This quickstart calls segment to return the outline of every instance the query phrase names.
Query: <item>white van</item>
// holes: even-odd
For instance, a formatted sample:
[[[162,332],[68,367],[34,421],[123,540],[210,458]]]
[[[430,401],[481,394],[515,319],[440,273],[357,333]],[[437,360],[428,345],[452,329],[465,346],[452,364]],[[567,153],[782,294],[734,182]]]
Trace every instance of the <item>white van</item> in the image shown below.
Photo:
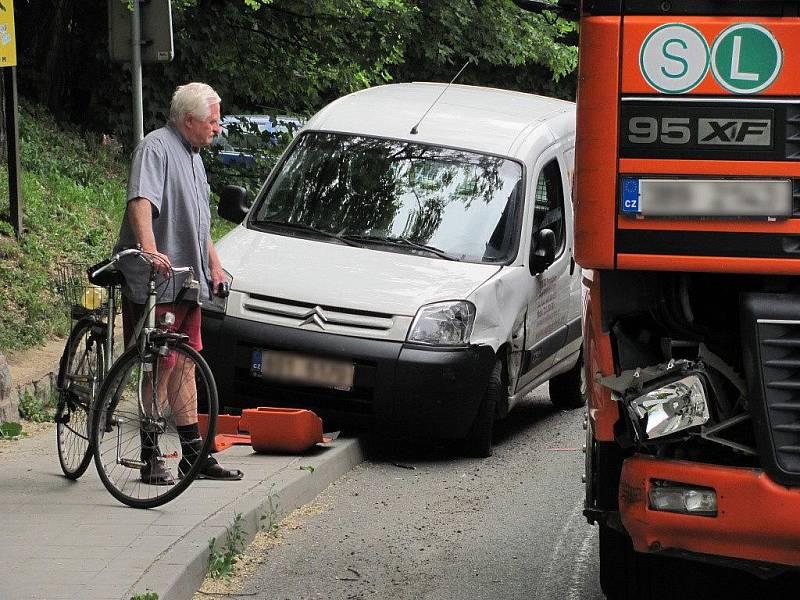
[[[571,102],[508,91],[457,85],[414,83],[382,86],[354,93],[329,104],[306,123],[272,172],[248,211],[242,188],[226,187],[220,202],[219,215],[241,224],[217,243],[217,251],[232,280],[228,301],[204,307],[203,351],[214,372],[223,407],[298,406],[310,408],[322,416],[362,417],[374,426],[465,440],[469,454],[489,456],[495,417],[504,417],[528,391],[550,379],[551,400],[559,407],[581,406],[581,274],[573,259],[573,219],[570,200],[576,113]]]

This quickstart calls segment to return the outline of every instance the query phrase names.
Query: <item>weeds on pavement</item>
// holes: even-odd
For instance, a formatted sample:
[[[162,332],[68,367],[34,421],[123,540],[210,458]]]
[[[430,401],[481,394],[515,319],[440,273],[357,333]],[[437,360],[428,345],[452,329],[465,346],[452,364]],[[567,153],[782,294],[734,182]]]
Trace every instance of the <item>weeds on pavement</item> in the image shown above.
[[[229,578],[238,559],[245,547],[245,535],[242,523],[243,518],[241,513],[236,513],[231,526],[228,530],[227,539],[219,551],[215,550],[215,546],[216,538],[211,538],[209,542],[209,550],[208,575],[215,579],[227,579]]]
[[[278,512],[278,496],[274,491],[274,482],[270,489],[267,499],[267,505],[266,512],[260,517],[261,525],[261,530],[272,536],[276,535],[279,529]]]
[[[39,398],[27,391],[25,391],[19,399],[19,411],[22,418],[36,423],[49,422],[54,420],[54,411],[47,407]]]
[[[13,440],[21,439],[27,435],[23,430],[22,425],[16,422],[2,422],[0,425],[0,439]]]
[[[142,593],[136,594],[129,599],[131,600],[159,600],[158,594],[154,592],[146,592]]]

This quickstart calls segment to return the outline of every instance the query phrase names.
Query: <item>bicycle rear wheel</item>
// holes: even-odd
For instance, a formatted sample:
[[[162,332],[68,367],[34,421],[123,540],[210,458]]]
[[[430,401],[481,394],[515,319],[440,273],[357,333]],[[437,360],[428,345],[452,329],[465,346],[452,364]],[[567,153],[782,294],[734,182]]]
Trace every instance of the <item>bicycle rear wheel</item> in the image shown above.
[[[60,364],[58,379],[59,397],[55,418],[58,455],[61,468],[66,478],[77,479],[85,472],[92,459],[90,432],[90,408],[102,381],[105,359],[105,325],[90,318],[84,318],[77,323],[70,334]]]
[[[92,430],[94,458],[101,480],[110,493],[121,502],[135,508],[153,508],[173,500],[186,489],[206,462],[213,437],[218,409],[217,391],[213,376],[205,360],[187,344],[173,340],[166,342],[171,356],[166,359],[151,351],[141,357],[137,347],[129,349],[114,364],[104,382],[93,409]],[[198,394],[208,400],[209,434],[195,446],[188,445],[186,430],[178,429],[196,423],[196,404]],[[154,474],[154,465],[158,466],[158,478]]]

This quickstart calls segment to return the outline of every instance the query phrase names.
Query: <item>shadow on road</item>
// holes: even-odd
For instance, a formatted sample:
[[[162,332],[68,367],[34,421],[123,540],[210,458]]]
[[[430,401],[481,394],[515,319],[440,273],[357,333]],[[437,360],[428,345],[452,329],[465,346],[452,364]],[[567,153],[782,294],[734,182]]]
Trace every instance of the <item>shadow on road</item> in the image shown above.
[[[455,440],[438,440],[410,435],[386,432],[366,434],[362,437],[367,460],[374,462],[402,463],[409,462],[439,463],[457,461],[472,461],[481,459],[466,458],[460,443]],[[527,398],[505,418],[495,423],[494,444],[497,449],[513,445],[526,436],[535,428],[561,412],[558,408],[554,407],[545,396],[533,394]]]

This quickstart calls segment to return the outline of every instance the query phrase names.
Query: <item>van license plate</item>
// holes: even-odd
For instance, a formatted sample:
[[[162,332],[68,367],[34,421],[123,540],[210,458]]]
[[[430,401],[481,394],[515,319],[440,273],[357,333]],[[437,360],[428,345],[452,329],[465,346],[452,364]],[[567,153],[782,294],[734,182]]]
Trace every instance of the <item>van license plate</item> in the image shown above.
[[[251,373],[255,376],[296,384],[332,388],[345,391],[352,389],[354,376],[354,366],[352,362],[318,358],[294,353],[268,350],[254,350],[252,354]]]

